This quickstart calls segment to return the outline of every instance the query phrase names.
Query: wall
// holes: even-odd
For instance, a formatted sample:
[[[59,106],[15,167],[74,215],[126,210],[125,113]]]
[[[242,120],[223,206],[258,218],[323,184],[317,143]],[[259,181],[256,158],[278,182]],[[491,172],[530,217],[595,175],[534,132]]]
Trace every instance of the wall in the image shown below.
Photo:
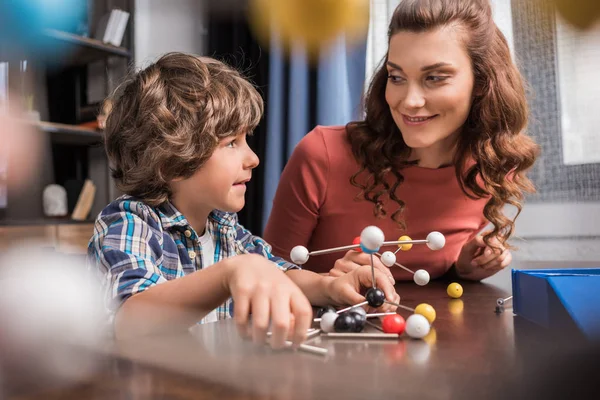
[[[135,30],[134,34],[135,46],[135,62],[137,67],[142,67],[155,60],[157,56],[172,51],[178,51],[203,54],[205,47],[204,1],[196,0],[177,0],[173,1],[155,0],[135,0]]]

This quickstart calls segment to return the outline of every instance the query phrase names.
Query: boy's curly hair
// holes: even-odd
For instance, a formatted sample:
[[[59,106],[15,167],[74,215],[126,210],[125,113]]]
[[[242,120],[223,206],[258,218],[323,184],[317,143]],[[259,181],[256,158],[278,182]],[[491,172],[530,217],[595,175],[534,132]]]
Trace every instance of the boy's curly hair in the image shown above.
[[[112,109],[107,119],[104,133],[106,150],[111,166],[112,175],[120,191],[136,197],[153,206],[163,203],[171,196],[169,182],[176,178],[188,178],[196,172],[212,154],[221,139],[245,132],[252,132],[258,124],[263,114],[263,101],[256,89],[236,70],[217,60],[181,53],[167,53],[146,68],[128,77],[115,91],[111,97]]]

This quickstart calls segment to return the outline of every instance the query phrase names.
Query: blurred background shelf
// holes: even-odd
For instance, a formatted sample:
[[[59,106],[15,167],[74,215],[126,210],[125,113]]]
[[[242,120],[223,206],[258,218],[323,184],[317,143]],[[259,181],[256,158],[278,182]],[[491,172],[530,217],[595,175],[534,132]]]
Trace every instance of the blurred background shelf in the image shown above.
[[[37,221],[42,223],[35,224],[36,220],[32,220],[23,225],[14,225],[8,226],[0,225],[0,251],[7,251],[16,247],[23,246],[35,246],[36,248],[45,247],[53,248],[62,253],[84,255],[87,251],[87,245],[93,233],[93,223],[87,221],[80,223],[65,223],[61,224],[53,223],[47,223],[47,221]]]
[[[54,141],[58,143],[77,144],[100,144],[103,139],[103,135],[101,131],[96,130],[75,125],[56,123],[43,121],[39,121],[34,123],[35,126],[44,131],[52,134]]]
[[[94,220],[90,218],[85,220],[81,221],[74,220],[68,217],[56,218],[49,218],[15,219],[0,219],[0,227],[12,226],[19,227],[34,226],[57,225],[78,225],[93,224]]]
[[[85,65],[95,61],[102,60],[109,56],[116,56],[126,58],[130,58],[132,55],[130,51],[123,47],[118,47],[108,44],[103,43],[102,41],[65,32],[51,29],[44,30],[45,39],[46,38],[51,46],[65,50],[70,55],[60,62],[63,64],[68,64],[72,66],[77,65]]]

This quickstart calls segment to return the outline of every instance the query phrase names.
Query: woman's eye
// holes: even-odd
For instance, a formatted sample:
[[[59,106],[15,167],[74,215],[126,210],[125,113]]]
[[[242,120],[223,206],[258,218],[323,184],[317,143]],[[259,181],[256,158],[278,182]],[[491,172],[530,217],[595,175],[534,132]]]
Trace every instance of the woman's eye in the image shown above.
[[[427,80],[435,82],[440,82],[445,80],[449,77],[447,76],[436,76],[432,75],[427,77]]]
[[[388,79],[393,83],[399,83],[403,81],[404,79],[401,77],[400,76],[388,75]]]

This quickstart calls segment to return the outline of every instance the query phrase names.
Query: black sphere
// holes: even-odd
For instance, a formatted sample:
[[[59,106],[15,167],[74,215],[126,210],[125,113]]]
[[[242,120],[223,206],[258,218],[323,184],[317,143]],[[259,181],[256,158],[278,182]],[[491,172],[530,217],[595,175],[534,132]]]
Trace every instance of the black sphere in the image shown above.
[[[355,320],[355,327],[353,331],[354,332],[360,332],[363,330],[366,323],[366,313],[364,314],[353,310],[349,312],[353,317]]]
[[[339,333],[349,332],[353,332],[356,327],[356,321],[352,313],[345,312],[340,314],[334,323],[334,328],[335,332],[341,332]]]
[[[385,295],[382,290],[374,288],[370,288],[366,293],[366,300],[367,300],[370,307],[377,308],[383,305],[385,299]]]
[[[336,312],[336,310],[334,307],[330,306],[326,306],[321,308],[317,311],[316,318],[321,318],[325,313],[330,312]]]

